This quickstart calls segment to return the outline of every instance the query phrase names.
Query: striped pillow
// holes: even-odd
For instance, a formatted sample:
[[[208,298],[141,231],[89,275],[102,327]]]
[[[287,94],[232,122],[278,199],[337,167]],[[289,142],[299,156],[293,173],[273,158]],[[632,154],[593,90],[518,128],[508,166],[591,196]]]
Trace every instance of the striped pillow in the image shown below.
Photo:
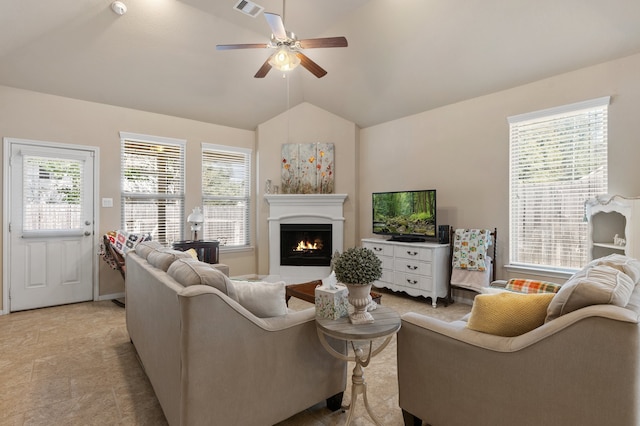
[[[557,293],[561,286],[558,284],[550,282],[533,280],[523,279],[511,279],[506,283],[505,289],[516,292],[525,293]]]

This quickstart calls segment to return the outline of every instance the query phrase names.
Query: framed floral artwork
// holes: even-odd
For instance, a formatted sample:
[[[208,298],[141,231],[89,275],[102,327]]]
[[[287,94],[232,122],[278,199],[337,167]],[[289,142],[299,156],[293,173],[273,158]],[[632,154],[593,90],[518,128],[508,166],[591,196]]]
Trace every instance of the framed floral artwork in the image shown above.
[[[334,193],[334,143],[310,143],[308,144],[282,144],[281,189],[283,194],[293,194]]]

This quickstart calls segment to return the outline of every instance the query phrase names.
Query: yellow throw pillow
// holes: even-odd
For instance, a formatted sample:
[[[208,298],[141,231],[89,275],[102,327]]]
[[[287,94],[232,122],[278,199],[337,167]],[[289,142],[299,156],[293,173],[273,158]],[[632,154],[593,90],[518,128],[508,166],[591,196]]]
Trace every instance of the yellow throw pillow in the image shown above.
[[[556,293],[538,293],[524,294],[508,292],[494,294],[480,294],[475,297],[467,326],[470,329],[494,335],[509,337],[518,336],[534,329],[544,324],[547,313],[547,307]]]
[[[198,259],[198,255],[195,249],[191,248],[191,249],[186,250],[186,254],[187,252],[192,258],[197,259]]]

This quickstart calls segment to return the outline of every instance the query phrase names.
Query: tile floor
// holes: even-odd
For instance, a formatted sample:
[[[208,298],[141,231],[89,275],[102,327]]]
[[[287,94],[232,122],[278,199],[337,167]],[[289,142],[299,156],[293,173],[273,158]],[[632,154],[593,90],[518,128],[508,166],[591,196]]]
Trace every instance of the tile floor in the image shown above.
[[[126,330],[125,311],[111,302],[103,301],[76,304],[14,313],[0,317],[0,425],[167,425],[166,421],[149,382],[140,366]],[[397,402],[396,347],[394,338],[387,348],[376,357],[365,371],[370,402],[374,411],[386,426],[403,425],[401,411]],[[445,308],[441,303],[436,310],[425,299],[408,297],[383,290],[382,303],[401,313],[413,311],[442,318],[448,321],[460,318],[470,311],[470,306],[458,303]],[[280,423],[279,426],[320,426],[345,424],[347,413],[340,411],[331,414],[321,403]],[[358,400],[353,426],[373,425],[363,407],[362,401]],[[303,309],[313,306],[297,299],[290,299],[291,309]],[[349,378],[344,402],[349,403],[350,382]],[[349,376],[354,365],[349,362],[348,370]]]

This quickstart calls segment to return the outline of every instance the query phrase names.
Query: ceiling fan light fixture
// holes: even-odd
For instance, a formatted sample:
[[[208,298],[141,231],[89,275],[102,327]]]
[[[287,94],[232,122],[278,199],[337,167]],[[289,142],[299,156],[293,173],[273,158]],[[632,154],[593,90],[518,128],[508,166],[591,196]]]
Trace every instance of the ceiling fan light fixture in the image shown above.
[[[271,56],[269,60],[269,64],[276,69],[280,71],[289,71],[294,69],[300,64],[300,60],[295,53],[290,48],[286,46],[282,46]]]

